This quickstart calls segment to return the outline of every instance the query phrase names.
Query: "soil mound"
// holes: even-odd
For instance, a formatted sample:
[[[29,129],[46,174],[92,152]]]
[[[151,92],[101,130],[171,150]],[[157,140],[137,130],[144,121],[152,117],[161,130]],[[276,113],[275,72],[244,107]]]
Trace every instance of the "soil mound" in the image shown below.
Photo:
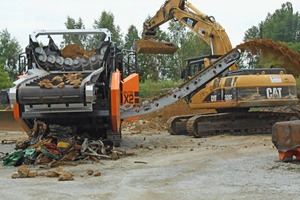
[[[147,114],[140,117],[140,120],[134,121],[124,122],[122,125],[122,130],[129,131],[132,133],[137,133],[146,132],[154,129],[160,131],[166,131],[167,129],[167,123],[166,123],[168,119],[174,116],[183,115],[197,114],[202,113],[211,113],[216,111],[212,109],[191,109],[188,105],[184,100],[180,100],[173,104],[164,108],[164,109]]]
[[[289,71],[293,72],[294,75],[300,75],[300,55],[298,52],[294,51],[284,44],[279,42],[276,42],[270,39],[255,39],[248,41],[237,46],[236,48],[245,51],[245,50],[249,51],[254,54],[259,54],[267,56],[272,56],[272,58],[284,64],[284,68],[285,68]]]

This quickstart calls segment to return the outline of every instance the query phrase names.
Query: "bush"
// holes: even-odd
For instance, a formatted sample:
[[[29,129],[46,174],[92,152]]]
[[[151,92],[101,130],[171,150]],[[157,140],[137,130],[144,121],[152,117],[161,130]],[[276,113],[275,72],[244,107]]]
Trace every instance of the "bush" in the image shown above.
[[[169,90],[183,83],[183,81],[182,80],[176,81],[169,80],[159,81],[158,82],[150,80],[146,80],[145,82],[140,84],[140,97],[143,98],[150,98],[162,95],[166,93]]]

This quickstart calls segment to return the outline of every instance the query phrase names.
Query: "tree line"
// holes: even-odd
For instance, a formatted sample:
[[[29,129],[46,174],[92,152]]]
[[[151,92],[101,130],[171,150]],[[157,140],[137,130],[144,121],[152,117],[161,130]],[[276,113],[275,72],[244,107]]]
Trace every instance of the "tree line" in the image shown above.
[[[171,42],[180,48],[174,55],[144,55],[142,54],[138,56],[139,67],[141,72],[141,81],[148,79],[155,81],[167,79],[172,80],[178,80],[180,76],[180,72],[185,67],[185,59],[198,56],[210,54],[210,46],[186,27],[177,21],[169,21],[167,31],[157,28],[157,41]],[[273,13],[268,13],[265,19],[258,24],[251,27],[245,32],[243,41],[247,41],[256,38],[267,38],[284,44],[296,51],[300,53],[300,17],[299,12],[294,12],[291,2],[286,2],[278,9]],[[19,43],[16,38],[13,38],[6,28],[0,34],[0,89],[11,87],[13,81],[17,79],[17,73],[18,57],[22,50]],[[102,11],[99,18],[93,22],[93,28],[106,28],[110,30],[112,34],[112,41],[116,43],[121,49],[133,49],[136,40],[141,39],[140,34],[135,26],[131,25],[128,29],[125,35],[122,35],[120,27],[114,23],[114,15],[110,12]],[[81,18],[77,19],[67,16],[65,24],[66,29],[85,29],[85,26]],[[63,38],[65,44],[77,43],[87,47],[90,41],[83,37],[82,38],[69,36]],[[258,58],[251,64],[258,66],[262,65],[267,66],[276,66],[277,62],[267,58]]]

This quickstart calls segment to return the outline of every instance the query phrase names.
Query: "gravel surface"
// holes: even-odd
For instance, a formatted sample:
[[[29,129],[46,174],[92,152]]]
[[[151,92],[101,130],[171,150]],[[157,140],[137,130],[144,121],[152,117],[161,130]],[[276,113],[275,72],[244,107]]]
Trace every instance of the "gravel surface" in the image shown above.
[[[74,176],[74,181],[60,181],[56,178],[51,178],[40,176],[34,178],[12,179],[11,175],[16,171],[16,167],[7,167],[1,166],[0,194],[3,199],[107,199],[194,199],[299,199],[300,169],[299,162],[284,163],[279,161],[277,151],[272,145],[270,135],[234,136],[224,135],[198,139],[186,136],[172,136],[165,132],[160,133],[155,132],[139,134],[124,134],[122,145],[119,149],[136,155],[122,157],[117,160],[103,160],[99,163],[90,163],[73,166],[63,166],[64,170],[71,172]],[[21,133],[0,134],[1,139],[9,137],[16,139],[25,138]],[[0,144],[0,151],[5,153],[13,150],[15,144]],[[52,170],[30,165],[31,170],[42,172]],[[101,172],[101,176],[93,176],[86,173],[87,169]]]

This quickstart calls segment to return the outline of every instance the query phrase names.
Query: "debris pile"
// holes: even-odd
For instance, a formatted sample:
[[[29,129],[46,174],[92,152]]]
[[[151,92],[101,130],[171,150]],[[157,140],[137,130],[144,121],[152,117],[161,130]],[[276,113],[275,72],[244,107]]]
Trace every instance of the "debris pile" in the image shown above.
[[[72,127],[53,125],[47,125],[41,121],[36,120],[33,128],[27,140],[17,143],[14,151],[0,158],[4,166],[38,165],[46,165],[47,168],[56,167],[64,165],[69,165],[74,166],[81,163],[98,162],[102,159],[117,159],[121,156],[126,155],[126,152],[114,149],[114,145],[112,141],[102,141],[98,139],[94,139],[86,135],[75,135]]]
[[[56,177],[58,178],[58,181],[69,181],[74,180],[74,175],[68,171],[63,169],[62,167],[57,167],[56,169],[47,171],[45,172],[38,173],[37,171],[31,171],[29,167],[26,165],[22,165],[18,167],[16,172],[15,172],[10,176],[14,179],[21,178],[33,178],[38,176],[51,177],[49,178]],[[101,173],[100,174],[101,176]]]

